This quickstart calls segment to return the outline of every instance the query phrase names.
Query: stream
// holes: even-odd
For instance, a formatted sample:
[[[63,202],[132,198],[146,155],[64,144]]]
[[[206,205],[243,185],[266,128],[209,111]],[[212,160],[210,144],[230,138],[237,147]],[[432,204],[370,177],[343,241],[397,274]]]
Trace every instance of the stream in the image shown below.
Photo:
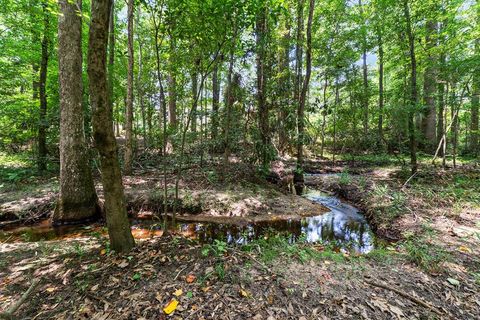
[[[216,240],[221,240],[233,245],[243,245],[255,239],[263,238],[278,234],[285,236],[290,242],[301,241],[311,243],[330,244],[342,251],[353,251],[359,253],[367,253],[374,248],[374,236],[366,220],[359,210],[337,198],[315,190],[307,190],[303,196],[328,208],[330,211],[317,216],[305,217],[297,219],[273,219],[240,225],[223,223],[181,221],[170,227],[172,232],[203,243],[212,243]],[[30,242],[82,237],[96,235],[107,235],[105,227],[100,224],[86,225],[64,226],[53,228],[47,219],[35,225],[26,227],[18,227],[8,230],[0,230],[0,243],[13,242]],[[161,236],[163,232],[161,225],[158,221],[150,219],[132,220],[132,233],[136,239],[143,239]]]

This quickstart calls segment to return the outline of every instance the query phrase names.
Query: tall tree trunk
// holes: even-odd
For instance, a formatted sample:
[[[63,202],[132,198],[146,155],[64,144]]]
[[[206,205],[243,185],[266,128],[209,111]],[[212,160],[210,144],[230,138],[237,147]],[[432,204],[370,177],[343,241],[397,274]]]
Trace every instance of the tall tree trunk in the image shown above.
[[[279,86],[283,92],[282,93],[282,99],[280,102],[280,111],[278,116],[279,126],[279,150],[281,154],[284,154],[288,144],[287,119],[288,118],[290,99],[291,95],[289,62],[290,58],[290,29],[289,18],[287,14],[285,17],[285,28],[284,35],[282,39],[282,43],[279,60],[281,76],[279,80],[280,82]]]
[[[265,69],[266,49],[266,31],[267,25],[266,8],[262,7],[257,15],[256,28],[256,44],[257,86],[258,121],[260,131],[261,147],[261,153],[260,157],[263,166],[268,165],[269,132],[269,113],[268,106],[266,102],[265,92],[266,88],[266,73]]]
[[[479,142],[480,138],[479,123],[480,87],[480,68],[477,64],[473,79],[472,90],[471,108],[470,139],[470,144],[469,148],[471,153],[477,156],[480,154],[480,147]],[[477,24],[476,22],[477,29],[480,28],[480,0],[476,0],[477,10]],[[475,41],[475,56],[478,57],[480,56],[480,40],[478,37]]]
[[[150,143],[150,137],[147,130],[146,123],[146,113],[144,101],[143,90],[142,78],[143,70],[143,65],[142,60],[143,62],[142,50],[143,46],[140,40],[139,40],[138,63],[137,87],[137,93],[138,97],[137,97],[140,109],[141,114],[142,126],[142,134],[144,142],[144,147],[148,148]],[[137,21],[141,20],[140,19],[140,7],[138,7],[137,12]]]
[[[132,173],[133,151],[133,75],[134,60],[133,37],[133,32],[134,7],[134,0],[128,0],[127,18],[128,20],[127,27],[128,49],[128,57],[127,80],[127,90],[126,113],[126,132],[125,147],[124,170],[126,175],[130,175]]]
[[[108,81],[109,107],[112,110],[114,110],[114,97],[113,93],[114,85],[114,68],[115,46],[115,19],[114,4],[114,0],[112,0],[111,5],[110,14],[109,29],[108,52]],[[120,135],[119,125],[119,121],[116,122],[117,130],[117,135]]]
[[[74,223],[97,218],[100,212],[91,171],[89,164],[85,138],[84,127],[83,109],[82,105],[83,97],[82,72],[82,17],[77,13],[78,8],[82,8],[82,0],[77,0],[73,3],[67,0],[59,0],[60,10],[62,14],[58,16],[58,40],[60,113],[60,186],[59,199],[53,215],[53,224]]]
[[[415,108],[418,100],[417,87],[417,80],[416,78],[417,74],[416,67],[417,69],[416,61],[414,36],[412,31],[410,11],[409,7],[408,0],[404,0],[403,4],[404,8],[404,12],[406,25],[406,31],[408,39],[409,45],[410,63],[411,67],[410,84],[410,97],[408,105],[408,126],[409,140],[410,158],[412,175],[416,173],[418,165],[417,166],[416,147],[415,126],[414,122]]]
[[[219,62],[215,62],[213,67],[212,80],[212,115],[211,119],[212,135],[212,140],[214,141],[217,139],[218,133],[219,106],[220,88],[220,83],[218,77],[218,72]]]
[[[191,76],[191,95],[193,106],[191,129],[192,133],[197,131],[197,116],[198,102],[196,97],[198,92],[198,75],[196,71],[192,71]]]
[[[100,163],[105,200],[106,218],[111,248],[118,252],[128,252],[134,247],[134,240],[131,233],[129,221],[127,215],[125,199],[122,182],[122,177],[117,154],[117,146],[113,130],[112,113],[110,106],[107,87],[106,62],[107,41],[110,11],[111,7],[111,0],[92,0],[88,48],[88,74],[90,94],[93,115],[92,119],[94,140],[100,155]]]
[[[302,74],[303,52],[303,47],[304,37],[303,33],[304,27],[304,10],[305,0],[297,0],[297,25],[296,46],[295,55],[296,59],[295,72],[296,73],[295,77],[294,100],[298,103],[300,99],[300,93],[302,85]]]
[[[363,120],[364,138],[366,138],[368,134],[368,129],[369,107],[369,97],[368,78],[367,55],[367,36],[365,31],[363,35],[362,44],[362,58],[363,80],[363,92],[362,96],[363,112]],[[361,13],[364,20],[363,15],[364,12],[362,2],[363,1],[359,0],[359,4]],[[363,21],[363,28],[366,28],[365,22]]]
[[[312,28],[315,0],[309,0],[309,12],[307,25],[306,42],[306,72],[300,96],[297,118],[298,130],[297,157],[297,169],[295,173],[295,179],[296,185],[303,185],[303,165],[304,157],[303,153],[304,137],[305,117],[304,112],[306,103],[307,91],[308,90],[311,73],[312,47]]]
[[[47,153],[46,138],[48,125],[46,117],[47,111],[47,105],[46,84],[48,68],[49,48],[49,30],[50,26],[49,15],[47,8],[47,1],[42,3],[44,19],[43,24],[44,24],[43,35],[41,45],[41,60],[40,67],[39,90],[40,105],[39,116],[38,143],[38,170],[41,172],[45,170],[47,166],[46,161]]]
[[[435,99],[436,81],[435,66],[436,62],[435,55],[433,51],[436,45],[435,36],[437,32],[437,23],[434,21],[428,20],[426,24],[426,47],[428,59],[424,75],[424,85],[423,90],[424,96],[423,98],[425,107],[422,120],[422,131],[425,141],[425,151],[431,152],[435,152],[436,142],[436,108]]]
[[[177,126],[177,115],[176,108],[177,100],[176,85],[177,87],[176,80],[176,76],[174,66],[175,61],[174,58],[175,49],[176,45],[172,35],[170,37],[170,48],[169,63],[168,86],[168,97],[169,117],[169,121],[171,126],[175,129]]]
[[[378,31],[378,51],[379,63],[378,61],[379,67],[379,97],[378,104],[379,110],[378,131],[378,135],[379,139],[378,144],[382,146],[383,140],[383,129],[384,95],[384,56],[383,41],[381,31]]]
[[[230,49],[229,58],[229,66],[227,76],[227,86],[226,99],[225,104],[226,110],[224,130],[224,154],[223,165],[222,178],[223,180],[227,166],[229,162],[230,150],[230,134],[231,114],[234,101],[232,86],[233,71],[234,59],[234,51],[235,49],[234,40]]]

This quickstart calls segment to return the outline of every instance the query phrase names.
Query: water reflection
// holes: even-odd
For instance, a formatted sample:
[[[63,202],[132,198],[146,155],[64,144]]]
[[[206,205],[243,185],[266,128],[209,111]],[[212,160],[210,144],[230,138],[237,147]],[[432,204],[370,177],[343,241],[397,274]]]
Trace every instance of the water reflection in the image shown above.
[[[240,226],[236,225],[211,223],[184,223],[177,225],[175,231],[189,238],[196,239],[202,243],[211,243],[216,239],[232,244],[242,245],[259,238],[279,234],[287,237],[290,242],[298,241],[330,243],[343,250],[352,250],[359,253],[366,253],[374,249],[374,240],[373,235],[365,219],[356,208],[342,202],[337,198],[325,195],[318,192],[310,192],[305,195],[308,199],[320,203],[332,211],[318,216],[308,217],[297,220],[283,220],[263,221]]]
[[[374,241],[373,234],[364,218],[356,208],[342,202],[337,198],[326,195],[316,191],[308,191],[304,196],[329,208],[330,212],[318,216],[308,217],[296,220],[282,220],[282,219],[262,221],[250,224],[239,225],[215,223],[189,222],[181,222],[171,227],[171,231],[189,238],[197,240],[202,243],[212,243],[216,240],[221,240],[231,244],[243,245],[255,239],[277,235],[286,236],[290,242],[300,241],[330,243],[343,250],[352,250],[359,253],[366,253],[374,249]],[[17,228],[7,231],[0,231],[0,242],[52,240],[97,235],[107,236],[105,228],[99,224],[84,226],[66,226],[53,228],[47,220],[34,226]],[[136,239],[142,239],[163,236],[162,225],[153,220],[133,220],[132,233]]]

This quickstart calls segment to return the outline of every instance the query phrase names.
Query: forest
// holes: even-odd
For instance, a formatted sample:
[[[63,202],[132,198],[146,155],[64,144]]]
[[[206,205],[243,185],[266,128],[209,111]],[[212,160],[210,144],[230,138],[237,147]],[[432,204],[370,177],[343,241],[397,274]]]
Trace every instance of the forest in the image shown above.
[[[480,319],[480,0],[0,0],[0,319]]]

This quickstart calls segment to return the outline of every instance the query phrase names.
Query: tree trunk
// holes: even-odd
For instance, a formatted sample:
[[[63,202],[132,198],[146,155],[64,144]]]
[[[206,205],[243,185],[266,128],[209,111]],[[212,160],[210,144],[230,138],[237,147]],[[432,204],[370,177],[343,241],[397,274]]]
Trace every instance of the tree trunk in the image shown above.
[[[477,63],[476,69],[474,73],[472,88],[471,108],[470,139],[470,152],[476,156],[480,155],[479,144],[480,137],[479,124],[480,86],[480,68]],[[480,28],[480,0],[476,0],[477,8],[477,29]],[[475,41],[475,56],[478,57],[480,56],[480,40],[478,37]]]
[[[266,29],[267,25],[266,8],[262,7],[257,15],[256,28],[256,44],[257,86],[258,121],[260,131],[261,147],[261,154],[260,156],[263,167],[268,164],[269,134],[269,111],[266,102],[265,92],[266,88],[265,62],[266,56]]]
[[[60,186],[59,199],[53,217],[53,224],[75,223],[98,218],[100,212],[91,171],[89,164],[84,131],[84,123],[82,102],[83,98],[82,73],[82,50],[81,46],[82,32],[82,17],[76,13],[82,6],[82,0],[76,0],[73,4],[67,0],[59,0],[60,10],[62,14],[58,16],[58,40],[60,113]]]
[[[176,106],[177,100],[176,85],[177,87],[176,81],[176,77],[175,70],[173,64],[175,63],[174,59],[175,47],[175,42],[171,35],[170,38],[170,48],[169,63],[168,86],[168,96],[169,118],[169,122],[173,129],[177,128],[177,121]]]
[[[368,79],[367,56],[367,46],[366,31],[363,35],[362,44],[362,58],[363,80],[363,93],[362,97],[363,109],[363,120],[364,138],[367,138],[368,132],[368,128],[369,106],[369,96]],[[359,0],[359,5],[363,20],[363,8],[361,0]],[[361,24],[365,24],[364,20]],[[364,25],[362,26],[365,28],[367,27]]]
[[[295,78],[294,99],[297,103],[300,99],[300,93],[302,85],[302,73],[303,51],[303,47],[304,35],[303,37],[304,22],[303,15],[305,0],[298,0],[297,5],[297,33],[295,57],[296,57],[295,74],[296,72]]]
[[[127,27],[128,49],[128,57],[127,80],[127,90],[126,113],[126,129],[125,150],[124,167],[124,171],[126,175],[130,175],[132,173],[133,151],[133,74],[134,60],[133,37],[133,22],[134,0],[128,0],[127,18],[128,20]]]
[[[114,0],[112,0],[111,5],[110,14],[109,31],[109,35],[108,46],[109,44],[108,53],[108,81],[109,107],[112,110],[114,110],[114,96],[113,92],[114,86],[114,73],[115,41],[115,21],[114,4]],[[121,135],[120,134],[119,121],[116,121],[117,132],[117,136]]]
[[[48,51],[49,43],[49,37],[48,33],[50,27],[49,14],[47,10],[47,2],[42,3],[44,19],[44,25],[43,36],[41,44],[41,60],[40,67],[39,90],[40,105],[39,116],[38,143],[38,170],[41,172],[45,171],[47,167],[46,161],[47,153],[46,138],[48,123],[46,118],[47,110],[46,82],[47,78],[49,53]]]
[[[379,31],[378,38],[378,43],[379,49],[378,47],[379,65],[379,97],[378,104],[379,110],[378,131],[378,135],[379,139],[378,144],[382,146],[383,136],[383,129],[384,95],[384,56],[383,43],[381,31]]]
[[[425,104],[422,121],[422,131],[425,141],[425,151],[434,153],[437,139],[436,134],[436,116],[435,93],[436,86],[435,63],[435,56],[433,52],[436,44],[435,36],[437,32],[437,23],[430,20],[426,24],[426,47],[428,58],[427,64],[424,75],[424,84],[423,91],[424,95],[423,99]]]
[[[297,117],[298,129],[297,158],[297,169],[295,173],[295,179],[296,185],[303,185],[303,163],[304,157],[303,153],[305,117],[304,113],[308,88],[311,74],[311,70],[312,40],[312,28],[313,16],[315,1],[311,0],[309,2],[309,12],[307,25],[306,44],[306,72],[302,88],[300,97]]]
[[[415,112],[415,108],[418,100],[417,93],[416,64],[415,47],[415,41],[411,26],[411,21],[410,10],[408,4],[408,0],[404,0],[403,4],[404,8],[404,12],[406,25],[406,31],[408,39],[409,45],[410,63],[411,67],[410,84],[410,97],[408,107],[408,122],[409,142],[410,156],[411,168],[412,174],[415,174],[417,170],[416,143],[415,132],[414,118]]]
[[[211,121],[212,133],[212,139],[214,142],[217,138],[218,134],[218,127],[219,107],[220,85],[218,77],[218,71],[219,63],[215,62],[213,67],[212,80],[212,117]]]
[[[279,122],[279,152],[283,155],[288,146],[287,120],[289,112],[290,97],[291,97],[289,61],[290,59],[290,27],[288,15],[285,15],[285,29],[280,52],[279,63],[281,76],[279,80],[280,81],[279,86],[282,91],[282,97],[279,115],[278,114]]]
[[[198,75],[196,71],[193,71],[191,75],[191,96],[193,104],[193,109],[191,127],[191,131],[196,133],[197,129],[197,114],[198,102],[196,97],[198,92]]]
[[[93,133],[96,147],[100,155],[100,165],[102,176],[102,181],[105,197],[106,218],[111,248],[118,252],[126,252],[131,250],[135,244],[130,228],[123,189],[121,172],[117,154],[117,146],[113,130],[112,113],[109,102],[107,86],[106,61],[107,41],[111,0],[93,0],[91,6],[91,15],[88,48],[88,74],[91,104],[93,116],[92,115]]]

